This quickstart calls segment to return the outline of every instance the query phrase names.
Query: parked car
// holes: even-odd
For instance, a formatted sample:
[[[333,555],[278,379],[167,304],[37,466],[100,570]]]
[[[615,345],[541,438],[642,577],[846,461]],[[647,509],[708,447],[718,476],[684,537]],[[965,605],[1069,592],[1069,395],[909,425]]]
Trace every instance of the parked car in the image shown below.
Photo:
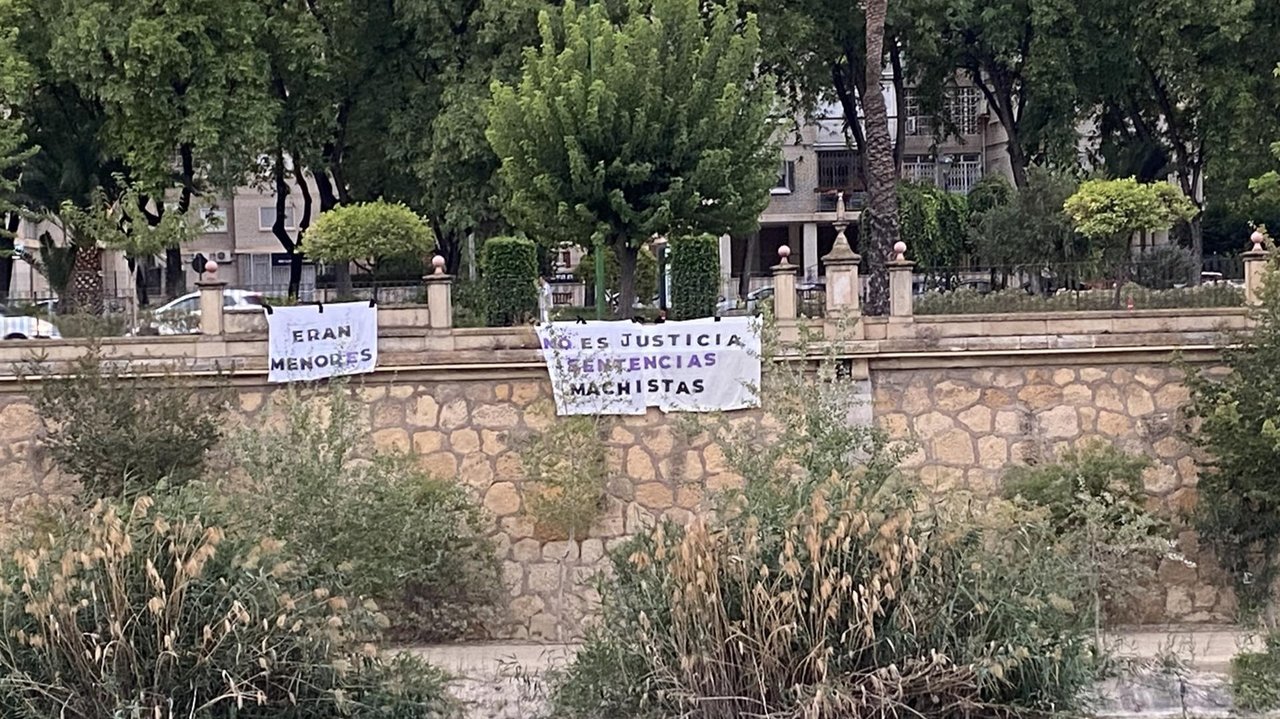
[[[4,340],[50,338],[61,338],[61,334],[57,327],[47,320],[25,315],[9,315],[4,310],[0,310],[0,335]]]
[[[156,309],[153,313],[153,320],[149,326],[137,328],[128,334],[132,335],[150,334],[169,335],[190,334],[198,332],[200,312],[200,292],[194,292],[175,299]],[[228,311],[244,311],[261,310],[264,304],[264,298],[261,293],[244,290],[226,289],[223,293],[223,308]]]

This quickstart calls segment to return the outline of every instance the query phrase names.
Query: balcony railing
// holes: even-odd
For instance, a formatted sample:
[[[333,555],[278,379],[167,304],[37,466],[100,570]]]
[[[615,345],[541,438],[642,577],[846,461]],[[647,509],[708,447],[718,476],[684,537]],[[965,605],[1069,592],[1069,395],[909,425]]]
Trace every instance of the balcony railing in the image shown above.
[[[858,211],[864,209],[867,205],[867,193],[863,191],[846,191],[844,195],[844,210],[849,211]],[[820,192],[817,196],[816,212],[822,212],[827,213],[836,212],[838,193],[833,191]]]

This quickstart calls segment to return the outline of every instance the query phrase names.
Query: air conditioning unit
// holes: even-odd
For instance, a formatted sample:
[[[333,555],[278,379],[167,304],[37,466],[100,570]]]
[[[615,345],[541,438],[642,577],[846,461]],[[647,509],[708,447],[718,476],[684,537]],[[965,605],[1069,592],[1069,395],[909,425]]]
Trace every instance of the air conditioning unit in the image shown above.
[[[909,135],[916,135],[918,124],[918,118],[914,116],[908,116],[905,120],[905,132]]]
[[[220,264],[225,264],[234,261],[234,254],[229,251],[223,251],[212,251],[205,254],[210,259],[211,259]]]

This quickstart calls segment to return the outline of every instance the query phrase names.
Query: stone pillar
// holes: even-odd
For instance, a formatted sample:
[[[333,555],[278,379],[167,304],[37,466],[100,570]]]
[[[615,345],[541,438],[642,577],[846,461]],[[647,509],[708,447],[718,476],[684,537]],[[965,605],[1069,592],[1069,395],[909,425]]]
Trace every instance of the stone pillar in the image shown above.
[[[227,283],[217,277],[218,264],[211,260],[206,263],[204,279],[198,282],[200,317],[199,328],[202,335],[215,336],[224,334],[224,293]]]
[[[719,241],[720,287],[720,292],[726,297],[736,297],[736,293],[730,293],[725,289],[732,283],[732,243],[731,236],[727,234],[719,237]]]
[[[425,284],[430,328],[435,329],[449,329],[453,327],[451,289],[453,277],[444,273],[445,259],[438,255],[432,259],[433,273],[423,278]]]
[[[789,263],[790,248],[784,244],[778,249],[779,263],[771,268],[774,282],[774,317],[779,320],[795,320],[797,315],[796,273],[797,267]]]
[[[1255,230],[1252,234],[1250,239],[1253,244],[1252,249],[1243,253],[1245,281],[1245,300],[1247,305],[1252,306],[1260,304],[1261,300],[1261,291],[1269,252],[1264,246],[1267,237],[1259,230]]]
[[[910,318],[913,314],[913,308],[912,275],[914,263],[905,259],[906,244],[901,241],[895,243],[893,259],[888,263],[890,298],[890,318]]]
[[[845,232],[849,224],[845,216],[843,193],[839,193],[837,199],[836,220],[833,224],[837,233],[832,251],[824,258],[826,281],[826,313],[829,318],[836,318],[860,315],[860,292],[859,265],[861,258],[850,248]]]
[[[816,223],[809,222],[802,225],[802,259],[804,276],[805,280],[815,280],[818,276],[819,257],[818,252],[818,227]]]

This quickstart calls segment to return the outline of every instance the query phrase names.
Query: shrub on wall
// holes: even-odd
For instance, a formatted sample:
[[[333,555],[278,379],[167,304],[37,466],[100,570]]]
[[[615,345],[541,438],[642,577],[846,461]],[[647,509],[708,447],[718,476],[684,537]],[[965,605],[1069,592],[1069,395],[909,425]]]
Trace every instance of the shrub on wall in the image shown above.
[[[637,299],[643,303],[647,303],[657,294],[657,265],[655,255],[645,246],[638,252],[635,280]],[[605,251],[605,288],[611,302],[616,303],[620,289],[620,268],[615,251]],[[575,278],[586,286],[589,293],[595,282],[595,265],[593,253],[589,248],[575,268]]]
[[[420,261],[437,247],[434,233],[424,220],[403,204],[376,201],[342,206],[321,214],[307,233],[305,251],[310,258],[332,265],[352,262],[367,272],[376,273],[389,262]]]
[[[202,509],[172,499],[157,505],[145,496],[130,504],[101,503],[52,532],[29,538],[0,564],[0,717],[237,717],[241,719],[330,719],[334,717],[446,717],[450,709],[442,674],[411,658],[381,659],[376,643],[382,618],[373,605],[347,599],[311,582],[305,567],[280,552],[282,543],[229,532],[201,520]]]
[[[538,313],[538,258],[537,247],[532,241],[522,238],[493,238],[486,241],[482,247],[482,270],[486,297],[485,304],[490,326],[513,326],[525,323]]]
[[[712,235],[703,235],[673,238],[670,245],[671,283],[670,313],[672,319],[681,320],[714,316],[720,290],[719,239]]]
[[[1233,573],[1242,607],[1247,613],[1268,610],[1274,622],[1276,603],[1271,591],[1278,576],[1276,558],[1280,548],[1280,486],[1275,479],[1280,460],[1280,376],[1275,368],[1280,361],[1280,254],[1273,252],[1266,273],[1253,331],[1222,349],[1222,360],[1230,372],[1221,377],[1191,367],[1186,374],[1191,396],[1185,413],[1200,422],[1198,431],[1188,437],[1209,456],[1200,473],[1195,521],[1203,539],[1212,545],[1224,567]]]
[[[202,389],[170,375],[157,379],[128,378],[128,367],[104,362],[94,347],[65,375],[41,377],[38,371],[26,376],[34,383],[32,400],[46,432],[41,442],[60,469],[79,479],[85,497],[89,500],[150,492],[163,481],[171,488],[182,485],[201,476],[209,452],[219,440],[224,396],[219,392]]]
[[[375,599],[392,620],[392,634],[398,639],[421,641],[450,639],[478,634],[491,615],[500,587],[497,560],[483,515],[454,477],[430,477],[411,456],[368,450],[366,429],[344,387],[339,385],[309,399],[290,394],[283,407],[284,423],[277,429],[256,429],[233,438],[231,451],[242,467],[247,482],[215,488],[224,500],[213,498],[231,526],[266,532],[280,539],[308,568],[312,576],[345,593]]]

